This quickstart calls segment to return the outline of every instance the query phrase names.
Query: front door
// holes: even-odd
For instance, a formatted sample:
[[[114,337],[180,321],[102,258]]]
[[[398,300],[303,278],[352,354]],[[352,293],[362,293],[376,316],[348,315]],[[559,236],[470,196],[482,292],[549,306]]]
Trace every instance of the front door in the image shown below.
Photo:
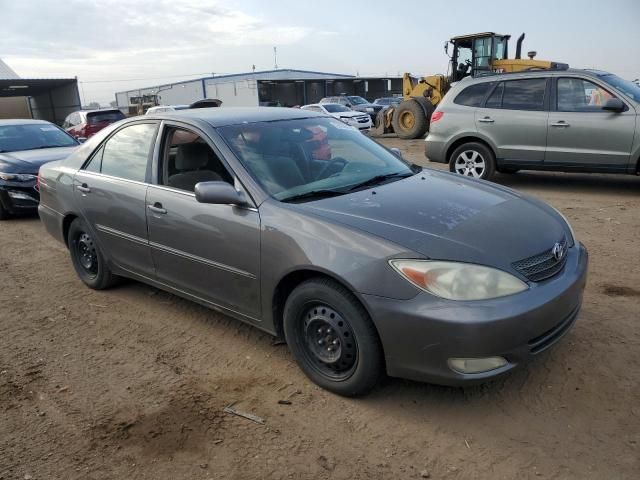
[[[617,98],[602,86],[588,80],[576,77],[562,77],[557,79],[556,88],[556,101],[549,116],[548,137],[545,164],[553,165],[622,171],[626,171],[629,163],[636,122],[636,113],[632,107],[623,112],[614,112],[601,110],[607,98]]]
[[[151,153],[158,126],[156,122],[135,124],[120,129],[113,135],[94,153],[89,161],[74,177],[74,193],[84,218],[95,233],[109,259],[119,267],[144,276],[154,276],[154,268],[148,244],[146,218],[147,171],[150,164]]]
[[[196,201],[194,193],[195,185],[200,182],[213,181],[237,182],[218,154],[206,140],[203,133],[179,125],[165,125],[163,136],[163,148],[160,155],[156,185],[151,185],[147,193],[147,213],[150,245],[159,281],[194,296],[253,319],[260,317],[259,279],[259,257],[260,218],[257,209],[225,205],[202,204]]]
[[[547,78],[541,77],[505,81],[498,83],[485,102],[484,107],[476,109],[475,118],[477,130],[492,141],[497,150],[498,163],[507,163],[517,165],[532,165],[541,164],[544,160],[547,138],[547,124],[549,113],[547,109]]]

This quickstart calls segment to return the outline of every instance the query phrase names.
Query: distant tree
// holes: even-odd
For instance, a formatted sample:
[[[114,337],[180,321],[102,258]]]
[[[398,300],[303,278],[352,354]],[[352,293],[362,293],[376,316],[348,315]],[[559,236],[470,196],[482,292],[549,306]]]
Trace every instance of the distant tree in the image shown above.
[[[95,102],[90,102],[90,103],[82,107],[84,109],[98,109],[100,108],[100,104],[99,103],[94,101]]]
[[[118,106],[117,101],[114,100],[110,102],[110,106],[113,108],[117,107]]]

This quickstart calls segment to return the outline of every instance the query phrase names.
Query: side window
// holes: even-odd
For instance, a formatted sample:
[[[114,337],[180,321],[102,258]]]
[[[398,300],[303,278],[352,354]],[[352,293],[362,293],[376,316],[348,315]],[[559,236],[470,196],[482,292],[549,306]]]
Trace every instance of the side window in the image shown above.
[[[198,134],[185,129],[172,127],[166,129],[164,145],[160,184],[193,193],[196,183],[210,181],[222,181],[233,184],[233,178],[214,151]]]
[[[156,131],[156,124],[146,123],[133,125],[120,130],[107,141],[103,148],[101,170],[103,174],[144,183],[151,149]]]
[[[485,108],[502,108],[502,100],[504,89],[504,82],[501,82],[493,91],[487,100],[485,104]]]
[[[544,110],[544,98],[546,86],[546,78],[537,78],[535,79],[527,79],[506,81],[504,85],[504,90],[502,104],[502,108],[516,110],[539,111]]]
[[[484,82],[467,87],[458,94],[454,100],[454,103],[465,106],[478,107],[482,104],[483,99],[493,83],[489,82]]]
[[[564,112],[602,112],[601,106],[605,104],[607,100],[615,97],[603,88],[589,81],[578,78],[559,78],[557,82],[557,110]]]

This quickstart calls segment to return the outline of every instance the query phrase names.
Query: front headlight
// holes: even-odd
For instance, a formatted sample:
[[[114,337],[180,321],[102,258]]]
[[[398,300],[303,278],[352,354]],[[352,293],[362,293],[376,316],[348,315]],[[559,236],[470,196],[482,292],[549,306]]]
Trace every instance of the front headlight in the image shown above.
[[[27,182],[36,180],[37,176],[29,174],[24,174],[6,173],[0,172],[0,179],[5,181],[16,182]]]
[[[576,241],[577,241],[576,236],[572,227],[570,223],[564,214],[562,214],[559,210],[554,208],[555,207],[550,207],[552,208],[560,215],[565,222],[568,228],[569,232],[571,236],[571,242],[569,242],[570,246],[571,246],[575,245]]]
[[[473,300],[483,300],[501,297],[521,292],[528,288],[527,284],[510,274],[500,270],[480,265],[456,262],[402,259],[404,260],[390,260],[390,265],[406,279],[419,288],[432,294],[445,299],[462,301]]]
[[[338,118],[344,123],[349,124],[349,117],[342,117],[342,116]]]
[[[366,111],[370,113],[373,112],[374,112],[374,108],[368,107],[367,106]]]

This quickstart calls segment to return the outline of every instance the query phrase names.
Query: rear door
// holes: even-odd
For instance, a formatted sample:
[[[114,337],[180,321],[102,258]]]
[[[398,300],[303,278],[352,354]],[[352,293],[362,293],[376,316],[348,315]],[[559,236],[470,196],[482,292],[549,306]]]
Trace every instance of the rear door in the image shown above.
[[[608,89],[590,79],[578,77],[558,77],[554,83],[554,100],[548,122],[548,138],[545,165],[565,166],[593,170],[626,171],[630,160],[631,150],[635,129],[636,113],[632,106],[627,105],[625,112],[614,112],[602,110],[603,104],[610,98],[619,98]]]
[[[145,276],[154,276],[154,268],[148,243],[146,216],[146,198],[152,153],[158,126],[157,122],[140,122],[120,128],[96,150],[88,162],[74,177],[74,194],[82,214],[94,231],[103,249],[112,261],[121,268]]]
[[[260,315],[259,281],[260,247],[260,219],[257,209],[230,205],[201,204],[193,195],[196,183],[208,181],[224,181],[242,188],[222,158],[219,151],[204,133],[189,126],[165,121],[162,135],[163,141],[156,177],[147,194],[147,213],[150,245],[159,280],[175,288],[252,319],[257,319]]]
[[[485,102],[483,107],[477,109],[475,115],[476,126],[477,130],[490,140],[497,149],[497,158],[499,164],[531,165],[540,164],[544,161],[547,137],[548,108],[549,94],[548,79],[544,77],[508,80],[497,83]]]

